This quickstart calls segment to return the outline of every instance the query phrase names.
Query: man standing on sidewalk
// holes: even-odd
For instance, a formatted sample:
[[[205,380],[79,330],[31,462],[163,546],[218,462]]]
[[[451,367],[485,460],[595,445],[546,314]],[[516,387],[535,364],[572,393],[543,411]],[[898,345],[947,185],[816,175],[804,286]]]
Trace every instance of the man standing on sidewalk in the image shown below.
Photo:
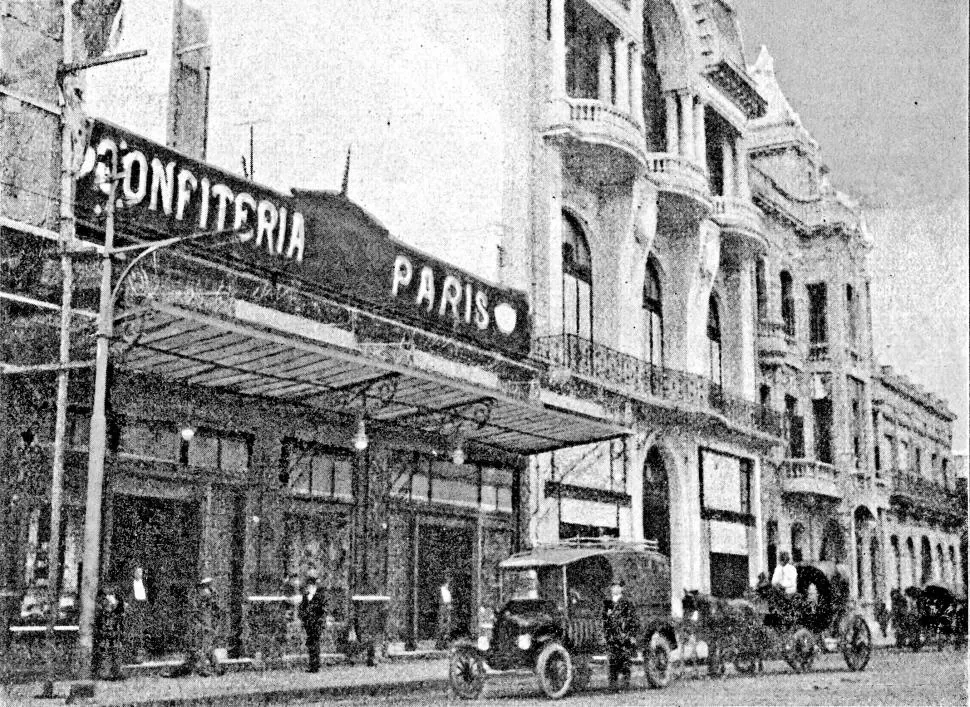
[[[316,575],[312,573],[307,577],[299,608],[299,614],[306,636],[306,644],[308,655],[308,672],[314,673],[320,670],[320,636],[326,612],[326,603],[322,593],[318,591]]]
[[[446,572],[443,582],[439,588],[439,596],[437,638],[437,647],[439,650],[446,649],[451,638],[452,608],[452,596],[450,580],[450,575]]]
[[[148,593],[144,582],[143,569],[135,566],[127,603],[130,617],[129,624],[129,631],[131,639],[131,651],[134,662],[139,663],[143,662],[145,658],[145,629],[148,616]]]

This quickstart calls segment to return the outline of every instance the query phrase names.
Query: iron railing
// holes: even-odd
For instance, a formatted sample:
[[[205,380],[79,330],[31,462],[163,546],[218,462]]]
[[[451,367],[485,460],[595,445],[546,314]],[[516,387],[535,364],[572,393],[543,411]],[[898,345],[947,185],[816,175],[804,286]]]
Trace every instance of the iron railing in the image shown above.
[[[904,495],[919,503],[939,509],[955,510],[961,507],[961,498],[959,494],[938,483],[934,482],[919,475],[918,473],[897,469],[892,473],[893,485],[892,494],[899,494]]]
[[[562,334],[536,338],[533,343],[533,356],[553,369],[546,377],[548,382],[556,383],[559,377],[557,369],[629,390],[636,394],[658,398],[664,401],[713,411],[735,424],[747,429],[753,429],[778,437],[782,436],[781,416],[777,411],[726,392],[723,387],[706,377],[666,367],[660,366],[573,334]]]

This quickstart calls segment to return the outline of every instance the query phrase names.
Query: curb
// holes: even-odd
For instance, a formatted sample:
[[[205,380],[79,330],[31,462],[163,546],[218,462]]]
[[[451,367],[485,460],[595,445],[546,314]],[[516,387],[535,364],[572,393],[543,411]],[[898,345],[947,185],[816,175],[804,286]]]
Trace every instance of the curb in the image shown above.
[[[447,688],[448,682],[445,678],[348,685],[334,685],[306,688],[284,689],[259,692],[255,693],[246,691],[206,696],[153,699],[138,701],[117,703],[119,707],[247,707],[259,705],[286,704],[293,701],[306,701],[333,698],[371,697],[386,696],[389,692],[400,695],[429,690]]]

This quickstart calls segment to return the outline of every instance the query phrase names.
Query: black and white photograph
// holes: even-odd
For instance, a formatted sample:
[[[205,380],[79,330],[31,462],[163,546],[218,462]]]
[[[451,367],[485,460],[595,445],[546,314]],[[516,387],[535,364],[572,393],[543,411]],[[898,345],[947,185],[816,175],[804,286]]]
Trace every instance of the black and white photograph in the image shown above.
[[[221,707],[283,705],[968,705],[968,436],[970,432],[970,78],[970,1],[953,0],[0,0],[0,706]]]

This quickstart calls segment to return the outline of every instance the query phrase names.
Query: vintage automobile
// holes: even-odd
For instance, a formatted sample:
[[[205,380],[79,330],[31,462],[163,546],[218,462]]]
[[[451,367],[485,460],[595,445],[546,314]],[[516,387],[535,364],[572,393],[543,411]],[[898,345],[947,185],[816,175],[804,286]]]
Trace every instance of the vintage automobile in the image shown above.
[[[497,614],[491,636],[481,636],[477,644],[469,640],[458,642],[450,652],[449,682],[456,696],[474,700],[481,692],[487,676],[512,671],[533,671],[544,694],[553,700],[585,688],[590,679],[592,657],[607,654],[603,610],[608,587],[616,578],[626,585],[625,595],[637,611],[640,628],[636,641],[637,663],[642,663],[647,683],[658,689],[670,684],[672,672],[670,655],[676,644],[671,613],[670,563],[653,541],[635,543],[596,538],[575,540],[536,548],[510,557],[500,564],[501,608]]]

